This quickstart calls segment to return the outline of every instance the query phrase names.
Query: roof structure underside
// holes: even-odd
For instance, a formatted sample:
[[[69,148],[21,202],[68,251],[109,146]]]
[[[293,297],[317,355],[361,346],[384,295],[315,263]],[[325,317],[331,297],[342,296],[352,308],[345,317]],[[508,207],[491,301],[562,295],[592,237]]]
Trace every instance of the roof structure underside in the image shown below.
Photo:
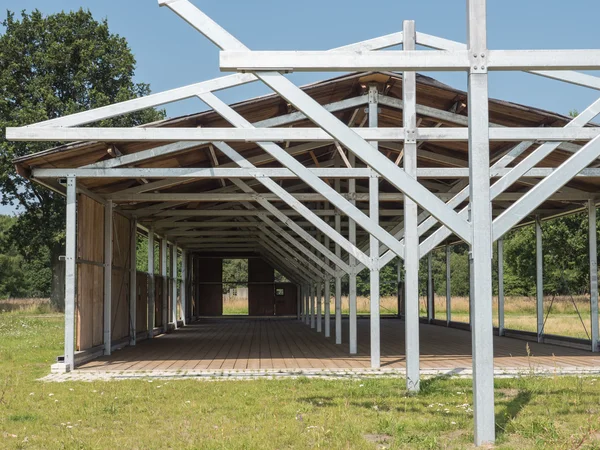
[[[236,231],[244,239],[252,239],[247,222],[252,208],[264,210],[251,196],[233,196],[244,192],[228,178],[115,178],[78,178],[77,184],[91,195],[113,201],[116,208],[125,214],[135,216],[141,224],[152,225],[157,232],[177,236],[182,247],[195,230],[211,230],[210,222],[220,223],[214,230],[231,231],[228,242],[235,242]],[[147,155],[152,148],[158,150],[151,156],[118,167],[125,168],[234,168],[238,166],[212,143],[185,143],[185,149],[175,152],[162,152],[167,143],[144,141],[140,142],[92,142],[68,144],[15,160],[19,173],[62,192],[60,180],[35,180],[31,170],[43,168],[78,168],[109,161],[120,155]],[[371,72],[346,75],[303,87],[312,98],[329,109],[340,120],[352,127],[368,127],[368,86],[374,84],[378,86],[379,127],[402,127],[402,77],[396,73]],[[422,141],[418,147],[418,169],[439,168],[466,169],[449,174],[421,171],[418,181],[445,201],[468,184],[468,143],[464,141]],[[420,74],[417,78],[417,127],[465,127],[468,119],[467,94]],[[315,126],[279,95],[268,95],[232,105],[233,109],[250,122],[262,127],[308,128]],[[490,127],[564,127],[571,118],[554,113],[503,101],[490,100]],[[532,214],[549,217],[577,210],[600,188],[600,177],[581,176],[573,179]],[[305,167],[318,168],[346,167],[347,150],[332,142],[282,142],[281,146]],[[380,183],[380,224],[390,230],[403,220],[403,198],[400,192],[383,179]],[[274,177],[278,184],[319,215],[333,214],[326,200],[296,177]],[[152,127],[223,128],[231,126],[213,110],[159,122]],[[497,215],[543,178],[528,175],[512,185],[493,201],[493,214]],[[278,168],[283,167],[255,143],[231,141],[230,146],[258,168]],[[254,179],[247,179],[246,183],[287,213],[313,235],[318,234],[316,229]],[[556,168],[586,142],[563,143],[536,167]],[[379,151],[402,168],[403,162],[403,142],[379,142]],[[517,142],[490,141],[490,160],[492,165],[516,146]],[[356,179],[356,200],[359,208],[368,211],[368,177]],[[505,168],[512,168],[540,145],[534,144]],[[358,227],[359,246],[368,242],[368,234]],[[350,180],[343,178],[339,181],[341,193],[348,193]],[[356,167],[368,167],[369,161],[356,160]],[[143,194],[173,194],[165,196],[154,195],[149,202]],[[225,247],[221,252],[211,249],[211,253],[231,254]],[[195,194],[214,194],[196,198]],[[342,219],[342,234],[347,226]],[[590,166],[600,168],[600,161]],[[327,181],[334,187],[334,179]]]

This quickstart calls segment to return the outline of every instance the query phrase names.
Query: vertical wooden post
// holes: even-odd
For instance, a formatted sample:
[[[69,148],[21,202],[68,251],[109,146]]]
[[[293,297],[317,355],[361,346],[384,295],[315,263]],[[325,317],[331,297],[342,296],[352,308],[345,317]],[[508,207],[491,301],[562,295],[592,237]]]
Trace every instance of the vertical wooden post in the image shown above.
[[[137,242],[137,220],[134,218],[131,219],[130,244],[130,291],[129,295],[130,301],[129,305],[130,327],[130,345],[136,345],[137,324],[136,326],[137,318]]]

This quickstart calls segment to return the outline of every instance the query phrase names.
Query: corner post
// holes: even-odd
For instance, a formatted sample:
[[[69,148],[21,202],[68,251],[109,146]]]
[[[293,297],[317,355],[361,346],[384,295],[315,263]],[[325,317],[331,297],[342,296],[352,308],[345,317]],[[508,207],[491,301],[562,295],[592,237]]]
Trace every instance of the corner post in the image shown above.
[[[468,51],[471,63],[468,75],[469,171],[471,211],[471,240],[470,244],[472,259],[472,343],[473,365],[473,389],[475,429],[475,446],[495,442],[493,343],[492,294],[492,217],[490,193],[489,134],[489,105],[487,63],[488,65],[486,0],[467,0]]]
[[[405,322],[406,383],[406,387],[409,392],[416,392],[420,391],[419,332],[419,284],[418,280],[419,264],[419,258],[418,212],[417,204],[407,196],[404,197],[404,205],[405,255],[404,261],[405,269],[405,293],[404,300]],[[403,76],[403,125],[406,130],[404,144],[404,169],[406,174],[416,179],[417,163],[417,154],[416,131],[417,126],[416,101],[416,75],[414,71],[404,71]],[[412,51],[416,49],[416,34],[414,21],[403,21],[403,50]]]
[[[112,339],[111,333],[112,329],[112,259],[113,249],[113,203],[110,199],[105,205],[104,218],[104,305],[103,309],[104,317],[103,324],[104,328],[103,333],[104,355],[111,355]]]
[[[62,369],[67,372],[75,368],[74,356],[75,350],[75,328],[76,288],[77,275],[76,270],[77,242],[77,198],[76,177],[67,177],[66,210],[66,244],[65,267],[65,330],[64,353],[64,365]]]
[[[130,245],[130,301],[129,305],[130,309],[129,311],[130,319],[130,345],[135,346],[137,339],[137,259],[137,222],[136,218],[131,218]]]
[[[596,210],[595,199],[588,200],[589,236],[589,248],[590,270],[590,302],[591,324],[591,348],[592,352],[598,352],[599,323],[598,320],[598,282],[597,245],[597,214]]]
[[[543,276],[543,246],[542,229],[540,217],[536,215],[535,222],[536,254],[536,304],[537,338],[537,342],[543,342],[544,326],[544,299]]]

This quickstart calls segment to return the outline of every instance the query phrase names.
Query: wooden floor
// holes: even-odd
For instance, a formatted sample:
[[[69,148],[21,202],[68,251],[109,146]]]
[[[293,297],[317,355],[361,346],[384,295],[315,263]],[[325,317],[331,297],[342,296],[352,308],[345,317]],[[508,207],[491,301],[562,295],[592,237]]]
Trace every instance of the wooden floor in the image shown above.
[[[350,356],[348,352],[348,322],[343,322],[344,344],[336,345],[333,338],[327,338],[294,319],[203,319],[171,333],[115,352],[112,356],[102,357],[81,366],[80,370],[109,371],[146,371],[283,369],[358,369],[370,367],[369,350],[369,319],[358,319],[358,355]],[[600,368],[600,356],[586,351],[557,346],[541,344],[503,337],[494,337],[494,360],[496,369],[526,370],[533,367],[542,369],[587,368]],[[421,369],[467,369],[471,367],[471,334],[466,331],[439,326],[422,324],[420,330]],[[382,368],[404,368],[404,323],[395,319],[383,319],[381,323],[381,344]],[[526,353],[529,345],[530,356]],[[335,332],[332,324],[332,337]]]

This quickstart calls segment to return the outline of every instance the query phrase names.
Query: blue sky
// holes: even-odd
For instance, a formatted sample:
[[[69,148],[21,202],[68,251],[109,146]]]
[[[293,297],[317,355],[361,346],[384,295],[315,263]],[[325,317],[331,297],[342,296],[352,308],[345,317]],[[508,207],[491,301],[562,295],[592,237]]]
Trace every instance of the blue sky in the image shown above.
[[[466,38],[466,0],[384,0],[376,3],[353,0],[305,0],[298,2],[279,0],[226,1],[222,0],[191,0],[201,9],[253,50],[314,50],[331,48],[399,31],[405,19],[416,20],[416,30],[463,42]],[[153,93],[224,75],[218,69],[218,49],[166,7],[160,8],[156,0],[0,0],[1,17],[5,16],[5,10],[16,11],[38,9],[47,14],[81,8],[90,9],[97,19],[107,18],[111,32],[125,36],[137,60],[136,79],[150,83]],[[597,22],[600,12],[599,0],[488,0],[488,45],[490,49],[563,48],[600,48],[600,34]],[[567,114],[571,110],[582,110],[598,97],[591,90],[521,73],[492,73],[490,77],[490,96]],[[226,101],[231,102],[270,92],[265,86],[255,83],[219,94]],[[206,109],[199,100],[188,100],[167,107],[168,116],[176,116]],[[463,90],[466,86],[466,75],[433,73],[429,75]],[[291,79],[300,84],[337,75],[333,74],[294,74]],[[0,214],[12,211],[0,206]]]

